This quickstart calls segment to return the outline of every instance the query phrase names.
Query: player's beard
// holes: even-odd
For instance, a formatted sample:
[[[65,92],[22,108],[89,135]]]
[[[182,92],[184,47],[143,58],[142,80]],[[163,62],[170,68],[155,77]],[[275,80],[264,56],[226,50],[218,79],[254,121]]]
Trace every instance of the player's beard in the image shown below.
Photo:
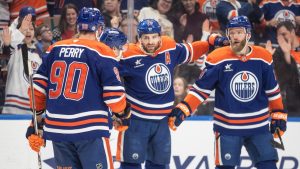
[[[244,48],[246,44],[246,38],[243,40],[238,44],[231,44],[231,47],[234,53],[240,53]]]
[[[146,53],[150,53],[150,54],[154,53],[157,49],[159,49],[161,45],[161,41],[160,41],[153,47],[149,48],[148,49],[146,45],[141,45],[143,49]]]

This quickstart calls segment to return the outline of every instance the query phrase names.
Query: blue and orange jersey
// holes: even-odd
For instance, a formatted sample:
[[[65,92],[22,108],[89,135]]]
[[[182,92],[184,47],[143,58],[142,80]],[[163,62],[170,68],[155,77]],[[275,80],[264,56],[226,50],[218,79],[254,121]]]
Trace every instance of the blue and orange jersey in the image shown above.
[[[211,24],[213,32],[214,31],[219,31],[220,29],[219,21],[218,20],[216,14],[216,7],[220,0],[198,0],[198,2],[200,6],[200,7],[199,11],[205,14],[209,17],[210,24]]]
[[[236,16],[242,16],[240,15],[248,16],[252,10],[252,6],[249,3],[237,1],[234,3],[228,0],[219,0],[221,1],[217,4],[216,11],[217,18],[219,22],[221,30],[225,32],[226,26],[229,20]]]
[[[95,138],[104,137],[109,137],[109,128],[111,125],[111,111],[116,112],[120,112],[124,110],[126,103],[125,91],[119,76],[118,63],[112,50],[107,46],[100,42],[83,39],[71,39],[60,41],[49,47],[47,56],[43,57],[43,62],[34,77],[34,82],[35,96],[37,105],[36,110],[46,109],[46,117],[44,131],[44,137],[49,140],[62,141],[70,141]]]
[[[215,89],[215,106],[213,115],[214,117],[214,130],[218,132],[230,135],[248,135],[266,132],[269,130],[269,112],[273,110],[283,110],[283,105],[278,83],[276,81],[273,69],[273,62],[271,54],[263,48],[256,46],[250,46],[251,52],[245,56],[236,56],[232,51],[230,47],[224,47],[217,49],[208,55],[206,63],[206,68],[190,90],[185,100],[191,107],[193,111],[197,108],[197,106],[207,99],[211,92]]]
[[[286,5],[280,0],[264,0],[260,3],[259,7],[263,13],[263,17],[265,21],[270,21],[274,19],[279,22],[285,21],[289,21],[293,23],[296,27],[296,17],[300,17],[300,0],[296,0],[292,1],[287,5]],[[265,33],[266,31],[267,33],[267,39],[271,40],[272,43],[277,43],[276,34],[276,28],[274,27],[266,27]]]
[[[127,51],[124,52],[120,62],[121,69],[120,70],[121,76],[124,77],[124,84],[126,91],[126,98],[131,104],[131,109],[133,118],[143,119],[158,120],[162,119],[170,113],[173,107],[174,101],[173,78],[173,72],[176,66],[183,63],[188,63],[198,59],[201,56],[208,51],[208,43],[198,41],[191,44],[177,43],[172,39],[162,35],[161,47],[156,51],[154,55],[148,55],[142,50],[140,44],[129,44]]]

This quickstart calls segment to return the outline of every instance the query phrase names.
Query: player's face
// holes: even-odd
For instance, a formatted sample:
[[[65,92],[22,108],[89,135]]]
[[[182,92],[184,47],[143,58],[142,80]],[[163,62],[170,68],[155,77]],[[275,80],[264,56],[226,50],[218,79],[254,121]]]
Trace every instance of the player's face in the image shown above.
[[[185,93],[185,89],[184,82],[182,78],[175,78],[174,83],[173,81],[174,92],[176,97],[184,96],[182,95]]]
[[[160,47],[161,43],[161,36],[157,33],[153,33],[155,34],[143,34],[140,38],[140,42],[142,46],[143,49],[148,53],[153,53]]]
[[[246,38],[247,34],[245,29],[243,28],[231,28],[228,30],[228,34],[231,44],[230,43],[232,50],[236,53],[237,53],[241,51],[242,51],[245,46],[247,41]]]
[[[29,29],[26,31],[24,41],[26,44],[31,44],[34,38],[34,34],[35,34],[34,28],[32,24],[30,24]]]
[[[76,9],[70,8],[68,10],[67,8],[66,15],[66,20],[69,26],[70,24],[72,26],[76,24],[77,18],[77,14],[75,10]]]

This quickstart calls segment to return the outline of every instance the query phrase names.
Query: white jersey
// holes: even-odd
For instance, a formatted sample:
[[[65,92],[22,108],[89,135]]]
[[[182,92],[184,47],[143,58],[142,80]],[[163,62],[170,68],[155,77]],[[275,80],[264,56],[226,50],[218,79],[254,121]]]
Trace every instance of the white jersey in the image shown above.
[[[7,70],[8,70],[6,87],[5,92],[5,103],[2,112],[4,114],[31,114],[29,98],[28,93],[29,81],[27,75],[25,74],[23,62],[22,51],[21,46],[23,43],[24,35],[20,31],[16,29],[12,34],[12,38],[10,59],[7,66]],[[32,46],[28,48],[28,69],[34,70],[32,72],[36,72],[42,61],[40,57],[37,53],[33,44]]]

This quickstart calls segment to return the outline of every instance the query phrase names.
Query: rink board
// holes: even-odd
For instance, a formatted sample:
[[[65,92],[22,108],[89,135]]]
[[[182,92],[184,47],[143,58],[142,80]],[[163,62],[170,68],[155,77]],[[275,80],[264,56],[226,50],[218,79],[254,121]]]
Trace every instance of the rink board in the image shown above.
[[[184,122],[176,132],[172,132],[172,154],[170,168],[173,169],[214,169],[214,155],[213,153],[214,147],[213,143],[214,137],[212,130],[212,121],[210,116],[206,116],[204,117],[194,117]],[[37,154],[30,150],[30,149],[25,136],[26,129],[30,122],[31,116],[0,115],[0,131],[1,135],[0,144],[0,169],[37,169]],[[296,169],[300,168],[299,161],[300,163],[300,137],[299,133],[300,127],[300,118],[290,118],[288,124],[288,129],[283,138],[286,150],[284,151],[278,150],[280,159],[277,165],[279,169]],[[42,149],[43,169],[52,169],[54,165],[53,152],[51,142],[47,140],[47,146]],[[254,168],[244,148],[242,152],[241,163],[238,169],[250,169]],[[115,154],[116,150],[117,132],[113,130],[111,138],[111,145],[112,153]],[[119,168],[119,162],[114,162],[115,168]]]

